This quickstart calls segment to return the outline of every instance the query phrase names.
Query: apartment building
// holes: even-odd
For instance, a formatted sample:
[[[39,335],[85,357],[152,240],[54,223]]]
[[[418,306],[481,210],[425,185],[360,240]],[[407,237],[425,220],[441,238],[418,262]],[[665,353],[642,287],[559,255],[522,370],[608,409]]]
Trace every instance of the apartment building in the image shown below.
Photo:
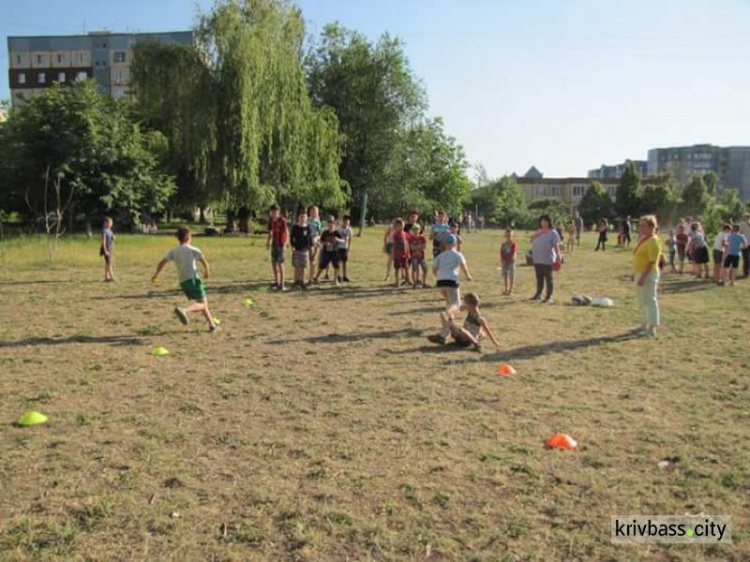
[[[59,36],[8,37],[9,69],[9,82],[13,106],[22,104],[32,96],[55,83],[65,83],[94,78],[103,94],[116,98],[124,96],[127,91],[133,55],[133,46],[138,42],[156,42],[173,45],[190,45],[193,41],[193,33],[189,31],[158,33],[112,33],[104,30],[83,35]]]
[[[611,165],[602,165],[599,169],[589,170],[588,175],[589,178],[600,179],[617,179],[621,178],[630,161],[635,165],[637,171],[642,177],[648,175],[647,166],[647,161],[643,160],[627,160],[621,164]]]

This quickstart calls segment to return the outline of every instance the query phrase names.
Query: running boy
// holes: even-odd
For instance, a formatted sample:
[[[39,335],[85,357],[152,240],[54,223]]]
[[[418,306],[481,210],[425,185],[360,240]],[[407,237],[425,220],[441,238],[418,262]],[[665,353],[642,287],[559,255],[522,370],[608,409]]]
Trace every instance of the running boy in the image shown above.
[[[409,241],[411,257],[412,279],[413,286],[415,290],[420,283],[422,287],[426,287],[427,265],[425,258],[426,245],[427,245],[425,236],[420,233],[421,226],[413,223],[409,237]]]
[[[285,282],[285,249],[288,245],[288,235],[286,219],[280,215],[278,204],[273,204],[270,208],[269,214],[267,248],[271,249],[271,259],[274,277],[274,289],[282,291],[286,291]]]
[[[330,265],[334,266],[335,284],[339,286],[339,262],[338,245],[344,241],[340,238],[336,229],[336,222],[335,218],[331,216],[327,222],[327,230],[321,234],[321,241],[322,247],[320,265],[317,274],[314,279],[314,282],[317,283],[322,272]]]
[[[516,268],[517,242],[515,241],[513,232],[510,228],[505,230],[505,240],[501,246],[500,251],[500,263],[505,285],[505,289],[502,295],[511,295],[513,291],[515,278]]]
[[[395,287],[398,287],[400,283],[400,278],[403,273],[403,284],[409,283],[408,274],[408,265],[410,262],[410,247],[409,238],[404,231],[404,223],[403,219],[399,218],[394,221],[392,237],[393,241],[392,259],[395,276]]]
[[[492,331],[487,321],[481,314],[479,310],[480,301],[478,296],[474,293],[466,293],[463,302],[468,314],[462,327],[453,322],[457,309],[441,313],[442,330],[439,335],[429,336],[429,340],[435,343],[445,344],[449,335],[454,339],[455,343],[463,347],[472,346],[475,351],[481,352],[481,339],[488,337],[496,347],[500,346],[499,342]]]
[[[347,263],[353,235],[353,231],[350,225],[351,216],[345,214],[342,219],[342,224],[338,231],[339,238],[343,241],[338,243],[338,254],[341,267],[342,276],[338,278],[340,282],[351,282],[347,275]]]
[[[112,231],[113,221],[110,217],[105,217],[103,222],[102,239],[101,238],[100,255],[105,259],[105,269],[104,282],[114,282],[115,280],[113,270],[113,257],[115,236]]]
[[[748,245],[748,241],[746,237],[740,233],[740,225],[736,224],[732,226],[732,232],[726,237],[726,248],[727,254],[724,263],[724,279],[729,281],[730,286],[734,286],[735,273],[739,265],[741,253]]]
[[[446,301],[448,311],[454,309],[459,310],[461,303],[459,286],[460,274],[462,270],[468,281],[472,280],[466,261],[464,256],[456,250],[456,238],[452,235],[448,235],[445,241],[448,249],[437,256],[433,261],[433,271],[436,276],[437,282],[437,286],[442,296]]]
[[[307,221],[307,214],[305,209],[301,208],[298,212],[297,220],[291,231],[291,245],[293,249],[293,264],[295,276],[295,284],[301,291],[309,289],[305,283],[305,271],[310,264],[310,250],[312,246],[313,232]]]
[[[166,264],[171,261],[175,263],[181,288],[191,304],[187,308],[175,307],[174,312],[178,319],[186,326],[189,321],[188,312],[202,312],[208,323],[210,332],[215,332],[217,328],[209,309],[203,282],[199,276],[196,267],[196,261],[203,266],[205,280],[209,278],[210,274],[208,261],[199,249],[191,245],[192,237],[190,229],[186,227],[182,227],[177,230],[176,236],[181,244],[172,250],[160,261],[152,278],[152,282],[156,283],[160,273]]]

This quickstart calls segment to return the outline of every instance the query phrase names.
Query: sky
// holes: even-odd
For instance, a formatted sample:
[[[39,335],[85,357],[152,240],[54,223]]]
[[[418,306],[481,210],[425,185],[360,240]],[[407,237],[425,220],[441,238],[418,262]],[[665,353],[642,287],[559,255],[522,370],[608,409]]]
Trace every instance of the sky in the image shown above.
[[[483,165],[492,178],[515,172],[522,175],[533,164],[548,177],[585,176],[588,170],[628,159],[646,159],[648,148],[708,143],[720,145],[750,145],[750,0],[298,0],[311,34],[318,34],[326,23],[335,21],[375,39],[386,31],[401,38],[414,73],[423,83],[430,101],[429,115],[443,117],[447,131],[464,146],[469,163]],[[160,0],[36,0],[32,3],[18,0],[0,0],[0,67],[0,99],[9,99],[7,36],[81,33],[101,29],[121,32],[182,30],[193,26],[199,9],[209,9],[212,1]]]

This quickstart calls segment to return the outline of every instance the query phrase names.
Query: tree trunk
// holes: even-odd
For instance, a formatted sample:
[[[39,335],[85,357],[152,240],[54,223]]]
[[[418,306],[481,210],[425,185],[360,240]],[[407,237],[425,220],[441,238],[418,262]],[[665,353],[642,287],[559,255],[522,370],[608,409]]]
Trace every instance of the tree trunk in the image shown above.
[[[245,207],[241,207],[238,211],[238,226],[240,231],[247,234],[252,234],[251,227],[251,215],[249,210]]]
[[[93,235],[93,230],[90,216],[86,214],[85,222],[85,226],[86,234],[88,239],[91,239]]]
[[[206,224],[205,208],[203,206],[199,206],[199,223],[202,224]]]

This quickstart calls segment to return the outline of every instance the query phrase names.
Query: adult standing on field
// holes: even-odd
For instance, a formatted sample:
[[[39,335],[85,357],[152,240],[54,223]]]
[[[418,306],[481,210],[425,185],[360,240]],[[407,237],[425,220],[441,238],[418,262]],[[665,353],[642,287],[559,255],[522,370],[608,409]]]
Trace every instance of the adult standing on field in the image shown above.
[[[634,252],[634,260],[633,260],[636,297],[642,320],[641,324],[636,330],[636,334],[645,337],[655,337],[657,327],[660,321],[660,313],[657,298],[657,290],[659,278],[659,271],[658,264],[661,251],[661,246],[658,236],[658,223],[654,214],[641,217],[639,224],[639,240]]]
[[[540,217],[539,224],[540,228],[531,235],[532,247],[532,257],[535,269],[537,286],[535,295],[530,300],[542,300],[542,292],[546,282],[546,293],[543,303],[552,304],[554,287],[553,278],[553,267],[559,269],[562,259],[561,239],[556,230],[552,228],[552,222],[550,216],[545,214]]]
[[[580,211],[576,211],[574,220],[575,228],[575,236],[576,244],[580,247],[580,240],[584,227],[584,222],[579,212]]]
[[[750,275],[750,246],[749,246],[742,249],[743,269],[743,277],[747,279]],[[750,213],[746,213],[744,219],[740,223],[740,233],[750,242]]]

